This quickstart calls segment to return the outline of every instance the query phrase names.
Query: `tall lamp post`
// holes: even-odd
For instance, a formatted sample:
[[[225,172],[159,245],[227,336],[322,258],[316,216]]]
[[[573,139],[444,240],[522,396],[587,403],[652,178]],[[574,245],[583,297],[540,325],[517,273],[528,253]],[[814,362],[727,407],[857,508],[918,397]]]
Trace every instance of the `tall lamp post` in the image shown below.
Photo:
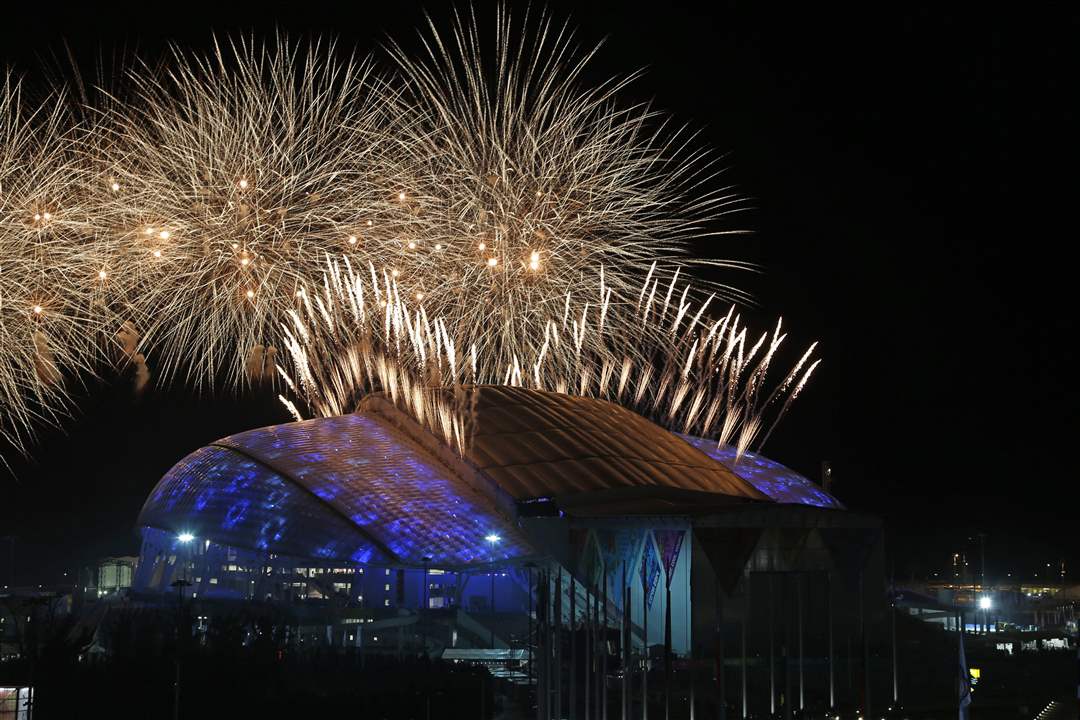
[[[184,641],[185,633],[182,626],[184,619],[183,608],[184,588],[190,587],[192,583],[184,577],[180,577],[170,585],[176,589],[178,601],[177,616],[177,640],[175,662],[174,698],[173,711],[173,720],[178,720],[180,716],[181,670],[181,646]],[[177,537],[177,541],[183,546],[188,546],[195,538],[191,532],[182,532]],[[190,634],[190,624],[187,629],[187,633]]]
[[[989,632],[988,615],[992,607],[992,598],[988,595],[984,595],[978,599],[978,608],[982,611],[983,619],[983,623],[982,623],[984,632]]]
[[[17,586],[17,579],[16,550],[17,536],[13,535],[8,535],[0,539],[7,540],[9,544],[9,565],[7,573],[7,579],[13,591]]]
[[[500,542],[501,538],[499,535],[492,532],[484,538],[488,543],[492,553],[491,558],[492,563],[491,568],[490,607],[490,611],[492,615],[492,623],[490,626],[490,632],[491,636],[490,641],[493,650],[495,646],[494,618],[495,610],[495,575],[494,554],[495,546]]]
[[[429,567],[433,557],[427,556],[422,556],[423,568],[423,580],[422,603],[422,609],[427,609],[429,605],[429,599],[428,592],[429,588],[428,583]]]
[[[424,624],[423,617],[429,605],[428,593],[429,589],[428,582],[428,572],[432,557],[428,556],[422,556],[423,568],[423,579],[422,606],[419,617],[421,623],[422,637],[422,650],[425,656],[428,654],[427,644],[426,624]]]

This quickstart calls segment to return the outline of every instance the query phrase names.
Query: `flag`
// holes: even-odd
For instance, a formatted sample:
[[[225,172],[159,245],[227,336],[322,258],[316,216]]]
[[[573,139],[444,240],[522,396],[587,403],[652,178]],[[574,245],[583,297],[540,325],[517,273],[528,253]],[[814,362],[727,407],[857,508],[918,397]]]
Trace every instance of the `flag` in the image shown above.
[[[972,701],[970,675],[966,661],[963,639],[964,634],[963,617],[962,612],[959,617],[960,621],[959,658],[959,720],[969,720],[969,707]]]

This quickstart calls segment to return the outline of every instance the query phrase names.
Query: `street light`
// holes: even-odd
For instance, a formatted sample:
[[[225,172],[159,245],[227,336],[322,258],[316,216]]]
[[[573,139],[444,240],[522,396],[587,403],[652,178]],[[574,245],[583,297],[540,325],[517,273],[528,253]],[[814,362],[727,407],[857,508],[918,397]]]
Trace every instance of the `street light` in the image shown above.
[[[989,611],[992,607],[992,601],[990,596],[983,595],[978,600],[978,606],[983,615],[983,622],[982,624],[983,632],[989,632]]]
[[[499,535],[492,532],[483,538],[488,542],[492,550],[491,585],[490,611],[492,615],[492,622],[494,622],[495,606],[495,578],[494,555],[494,550],[495,546],[501,539]],[[491,647],[495,650],[495,640],[494,623],[491,626]]]
[[[428,580],[429,566],[432,560],[432,556],[422,556],[423,568],[423,580],[422,603],[422,609],[428,609],[429,603],[428,588]]]
[[[430,603],[428,593],[429,589],[428,584],[428,573],[429,565],[432,560],[432,556],[422,556],[423,568],[423,578],[422,599],[423,597],[422,607],[418,615],[422,617],[423,613],[428,609]],[[421,621],[422,639],[422,647],[425,657],[427,654],[427,646],[426,625]]]
[[[184,531],[177,535],[177,540],[181,543],[185,544],[189,543],[195,539],[195,537],[192,533]]]
[[[184,589],[192,584],[189,580],[181,578],[174,581],[171,586],[176,588],[178,601],[177,620],[177,642],[175,652],[175,669],[173,711],[173,720],[178,720],[180,716],[181,674],[181,654],[185,640],[184,622],[185,618],[183,605]],[[186,634],[190,636],[190,620],[187,624]]]

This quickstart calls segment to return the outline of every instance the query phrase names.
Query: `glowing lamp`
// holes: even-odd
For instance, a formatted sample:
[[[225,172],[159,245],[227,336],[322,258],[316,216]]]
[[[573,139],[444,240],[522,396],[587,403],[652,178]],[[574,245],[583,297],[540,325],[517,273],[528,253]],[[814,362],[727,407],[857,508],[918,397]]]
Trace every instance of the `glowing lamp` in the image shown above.
[[[195,539],[195,537],[192,533],[188,532],[183,532],[177,535],[177,540],[182,543],[188,543]]]
[[[501,538],[498,534],[492,533],[484,537],[484,540],[493,545],[499,542]]]
[[[989,610],[992,606],[992,602],[990,597],[985,596],[980,598],[979,599],[978,604],[980,609],[985,610]]]

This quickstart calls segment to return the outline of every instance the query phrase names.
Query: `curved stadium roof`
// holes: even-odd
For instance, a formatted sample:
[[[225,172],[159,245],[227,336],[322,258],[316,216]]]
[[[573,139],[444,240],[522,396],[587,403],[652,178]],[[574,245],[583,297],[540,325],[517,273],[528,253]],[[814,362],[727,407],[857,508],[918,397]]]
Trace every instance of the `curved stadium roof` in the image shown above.
[[[548,498],[571,514],[664,514],[691,506],[778,502],[837,508],[841,505],[810,481],[760,455],[747,454],[735,465],[734,452],[704,439],[674,435],[626,409],[604,401],[517,388],[486,386],[477,389],[471,417],[475,426],[463,459],[385,400],[371,397],[356,414],[270,426],[224,438],[185,457],[162,478],[142,508],[138,524],[177,532],[188,531],[224,544],[291,556],[348,560],[363,563],[456,567],[538,555],[517,523],[517,504]]]

